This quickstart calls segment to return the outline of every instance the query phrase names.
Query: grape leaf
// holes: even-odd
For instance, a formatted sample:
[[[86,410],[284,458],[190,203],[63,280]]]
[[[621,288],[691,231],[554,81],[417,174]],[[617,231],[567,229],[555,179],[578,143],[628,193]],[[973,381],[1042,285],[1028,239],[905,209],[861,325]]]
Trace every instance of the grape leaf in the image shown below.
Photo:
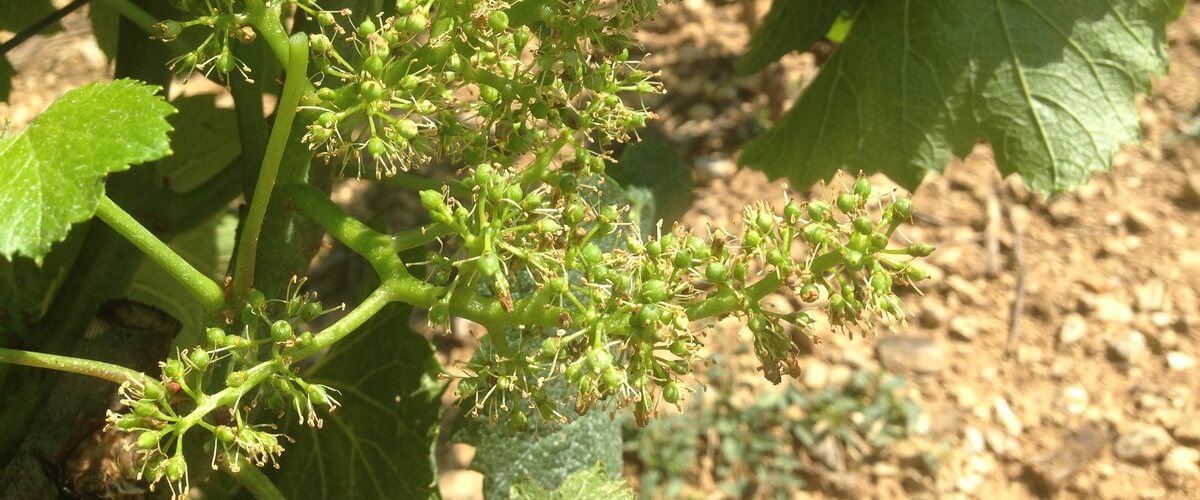
[[[30,27],[37,22],[55,12],[55,8],[49,0],[0,0],[0,30],[15,32],[20,32]],[[56,21],[39,33],[46,34],[60,31],[62,27],[60,23]]]
[[[622,153],[619,162],[606,166],[606,173],[628,191],[634,188],[643,188],[651,192],[652,206],[648,207],[659,218],[664,219],[666,228],[683,215],[695,199],[694,187],[690,169],[676,149],[660,137],[653,135],[647,135],[641,141],[627,146]]]
[[[6,55],[0,55],[0,102],[6,102],[8,99],[11,92],[11,80],[15,73],[14,68],[8,60]]]
[[[744,75],[760,71],[768,65],[788,53],[797,50],[806,50],[814,43],[822,39],[842,13],[855,11],[862,4],[862,0],[775,0],[759,28],[755,30],[747,51],[737,63],[737,73]]]
[[[65,237],[70,225],[91,218],[103,192],[103,178],[109,173],[127,169],[129,165],[159,159],[171,153],[168,137],[171,128],[166,119],[175,110],[156,94],[158,87],[124,79],[108,83],[94,83],[67,92],[18,135],[0,138],[0,178],[5,179],[0,191],[0,227],[0,255],[7,257],[20,254],[39,259],[47,253],[51,245]]]
[[[535,482],[522,479],[514,482],[510,490],[510,498],[526,500],[633,500],[634,496],[623,481],[614,479],[609,475],[603,464],[598,463],[590,468],[577,470],[568,476],[556,490],[547,490]]]
[[[408,328],[411,307],[399,304],[388,306],[345,340],[335,345],[304,377],[310,382],[325,384],[341,392],[333,396],[345,405],[326,415],[323,429],[298,426],[294,419],[289,419],[284,432],[296,441],[281,457],[279,470],[271,476],[287,498],[429,498],[438,496],[436,465],[433,452],[441,419],[441,396],[445,387],[438,377],[440,366],[428,341]]]
[[[88,13],[92,28],[92,32],[98,47],[106,56],[108,61],[112,62],[116,58],[120,25],[120,13],[105,2],[89,2]]]
[[[188,137],[187,141],[177,143],[174,154],[158,163],[159,169],[169,180],[171,190],[175,192],[187,192],[209,180],[241,154],[241,146],[235,111],[229,108],[218,108],[215,103],[216,94],[204,94],[178,98],[170,102],[180,112],[170,120],[177,137]]]
[[[909,2],[869,2],[860,9],[848,38],[781,122],[745,147],[741,161],[776,178],[785,176],[803,187],[832,176],[837,169],[883,172],[906,188],[914,188],[929,171],[942,171],[951,153],[962,158],[980,139],[992,143],[998,167],[1005,175],[1018,173],[1032,189],[1051,195],[1085,183],[1092,172],[1108,170],[1119,145],[1139,139],[1134,96],[1150,89],[1149,74],[1166,71],[1165,24],[1178,13],[1182,0],[1065,0],[1050,2],[1007,0],[926,0]],[[796,1],[812,8],[818,2]]]

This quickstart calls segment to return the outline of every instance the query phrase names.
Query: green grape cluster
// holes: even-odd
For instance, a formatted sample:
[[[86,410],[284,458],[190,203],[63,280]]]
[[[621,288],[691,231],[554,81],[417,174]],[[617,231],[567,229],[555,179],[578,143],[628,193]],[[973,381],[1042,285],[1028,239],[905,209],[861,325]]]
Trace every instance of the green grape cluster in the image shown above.
[[[252,83],[251,68],[233,54],[233,43],[248,44],[255,41],[257,36],[243,2],[232,0],[207,0],[203,1],[187,0],[176,2],[176,7],[195,16],[186,21],[166,20],[154,24],[155,37],[165,42],[176,42],[188,28],[208,29],[207,33],[198,45],[169,61],[168,68],[186,78],[195,71],[200,71],[208,78],[214,71],[226,82],[235,74]],[[306,2],[295,2],[302,5]]]
[[[472,165],[495,160],[507,164],[521,155],[542,149],[558,135],[577,130],[599,145],[628,139],[628,131],[645,124],[650,112],[626,106],[618,94],[660,92],[650,73],[637,68],[627,54],[634,42],[625,34],[645,13],[645,9],[628,8],[625,1],[540,2],[536,14],[522,11],[519,19],[510,19],[508,3],[485,0],[455,0],[436,3],[398,0],[394,17],[367,17],[354,25],[350,11],[314,11],[321,32],[310,38],[313,65],[319,72],[316,91],[305,103],[321,111],[304,139],[326,159],[374,158],[377,175],[389,175],[442,157]],[[603,160],[600,154],[581,149],[581,157],[599,165]]]
[[[296,328],[327,312],[312,295],[291,292],[288,299],[267,300],[261,292],[254,290],[233,332],[215,326],[205,331],[205,344],[183,351],[161,363],[161,378],[139,384],[124,384],[121,389],[125,411],[121,413],[109,412],[108,421],[118,429],[137,434],[135,442],[143,463],[139,476],[154,485],[165,478],[174,496],[184,496],[188,490],[188,465],[184,455],[185,437],[191,430],[200,429],[210,434],[212,465],[216,469],[219,461],[236,470],[244,461],[260,467],[272,462],[283,452],[282,435],[270,431],[276,427],[270,423],[255,423],[255,415],[265,410],[294,410],[301,425],[321,427],[318,407],[330,411],[338,406],[334,388],[307,382],[297,375],[287,351],[312,342],[312,332],[297,333]],[[293,289],[298,290],[303,282],[296,280]]]
[[[779,313],[762,306],[762,297],[783,290],[810,304],[827,296],[830,323],[844,329],[870,326],[880,316],[903,321],[899,300],[892,292],[893,283],[920,280],[921,274],[910,258],[927,255],[933,249],[923,244],[888,249],[891,236],[912,214],[911,199],[872,195],[870,184],[862,177],[835,202],[787,203],[779,215],[766,203],[747,208],[740,238],[719,229],[706,237],[679,226],[664,234],[643,237],[615,204],[591,204],[581,191],[596,183],[580,181],[594,174],[582,166],[547,171],[538,162],[520,173],[481,164],[465,176],[466,199],[434,190],[422,191],[420,200],[434,222],[449,228],[459,254],[431,260],[430,278],[448,292],[431,306],[431,321],[447,322],[457,294],[486,287],[518,321],[517,327],[554,323],[549,335],[539,328],[521,328],[513,343],[500,325],[488,325],[492,347],[462,368],[467,374],[457,388],[472,413],[505,418],[516,430],[526,427],[534,415],[547,420],[565,420],[564,404],[583,414],[600,401],[614,401],[618,407],[632,407],[640,423],[647,421],[661,401],[676,405],[683,395],[705,333],[692,328],[693,320],[734,315],[747,321],[765,377],[778,384],[783,373],[796,374],[799,349],[785,323],[807,331],[814,321],[809,311]],[[534,284],[532,293],[514,299],[510,279],[527,279]],[[604,249],[600,240],[620,231],[626,234],[622,247]],[[566,397],[547,391],[559,378],[570,390]],[[871,205],[882,207],[877,220],[868,214]]]

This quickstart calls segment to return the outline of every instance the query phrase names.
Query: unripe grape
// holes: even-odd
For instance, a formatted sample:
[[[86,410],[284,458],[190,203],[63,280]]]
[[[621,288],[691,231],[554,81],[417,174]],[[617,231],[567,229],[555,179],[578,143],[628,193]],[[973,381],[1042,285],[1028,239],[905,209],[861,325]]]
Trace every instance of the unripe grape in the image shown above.
[[[137,444],[140,449],[147,450],[153,449],[157,447],[160,436],[158,432],[152,431],[147,431],[140,433],[137,439]]]
[[[317,20],[319,25],[324,27],[328,27],[333,25],[336,21],[332,12],[328,11],[322,11],[317,14]]]
[[[829,204],[823,201],[818,200],[816,201],[809,202],[807,207],[810,219],[816,222],[824,221],[829,217],[831,208],[830,208]]]
[[[359,37],[364,39],[369,36],[373,34],[378,30],[374,22],[369,18],[362,20],[357,29],[357,33]]]
[[[227,49],[221,53],[216,62],[216,70],[221,74],[228,74],[235,70],[236,64],[234,57]]]
[[[182,25],[176,21],[170,20],[166,20],[155,24],[153,27],[155,30],[158,37],[164,41],[171,41],[178,37],[182,30]]]
[[[605,392],[614,392],[619,388],[622,381],[623,381],[623,377],[619,370],[610,366],[609,368],[605,369],[601,377],[601,383]]]
[[[163,372],[168,378],[177,380],[184,374],[184,366],[177,358],[171,358],[164,363]]]
[[[222,347],[226,333],[220,328],[211,327],[206,329],[206,340],[208,345],[214,348]]]
[[[494,276],[500,272],[501,266],[499,259],[494,253],[487,253],[480,258],[477,265],[481,274],[488,277]]]
[[[596,265],[602,260],[603,256],[602,252],[599,247],[594,244],[589,244],[582,250],[582,255],[585,262],[590,265]]]
[[[509,415],[507,425],[509,430],[513,432],[523,432],[528,430],[528,417],[522,411],[515,411]]]
[[[387,148],[383,140],[378,137],[373,137],[367,141],[366,148],[370,154],[376,157],[384,156],[387,152]]]
[[[177,482],[181,480],[186,473],[187,467],[185,459],[180,455],[175,456],[167,459],[165,463],[165,471],[167,479],[173,482]]]
[[[153,401],[142,399],[135,402],[132,407],[133,413],[139,417],[149,417],[158,413],[157,406]]]
[[[762,241],[762,234],[756,230],[752,229],[746,231],[743,237],[743,244],[748,247],[757,247]]]
[[[271,326],[270,334],[273,341],[278,342],[284,342],[292,339],[294,331],[293,327],[290,322],[283,320],[276,320]]]
[[[411,13],[415,8],[416,4],[415,0],[396,0],[396,13],[399,15],[407,15]]]
[[[798,220],[801,216],[802,211],[799,205],[795,201],[791,201],[787,203],[784,209],[784,214],[789,222],[794,222]]]
[[[145,382],[143,388],[143,395],[150,400],[160,400],[165,394],[165,387],[160,382],[151,380]]]
[[[895,222],[906,221],[913,215],[913,209],[912,200],[909,198],[901,198],[895,201],[891,207],[893,212],[899,219]]]
[[[215,428],[214,433],[217,439],[224,443],[232,443],[235,439],[235,434],[233,430],[229,427],[224,425],[220,425]]]
[[[670,352],[675,355],[681,357],[686,357],[689,355],[689,351],[687,343],[683,339],[672,341],[669,347]]]
[[[706,279],[715,283],[722,283],[726,281],[728,277],[728,269],[724,264],[717,262],[712,262],[706,267],[705,274]]]
[[[920,242],[910,245],[907,251],[909,255],[916,257],[927,257],[934,251],[934,247],[926,243]]]
[[[755,219],[755,224],[758,230],[763,233],[770,233],[774,228],[776,221],[774,215],[764,211],[763,212],[759,212]]]
[[[506,13],[500,9],[492,12],[489,18],[489,24],[492,29],[496,31],[504,31],[508,29],[509,23],[509,19]]]
[[[419,85],[420,81],[419,77],[415,75],[410,74],[404,76],[399,82],[400,88],[409,91],[413,90]]]
[[[428,18],[424,15],[418,12],[414,12],[403,19],[403,25],[406,32],[410,34],[416,34],[424,31],[428,23]]]
[[[836,199],[836,204],[839,210],[840,210],[844,213],[850,214],[858,208],[859,202],[857,196],[849,193],[840,193]]]
[[[671,382],[663,387],[662,394],[664,400],[671,404],[676,404],[681,400],[682,390],[677,382]]]
[[[197,348],[190,353],[188,357],[191,364],[196,368],[202,371],[206,369],[211,360],[209,353],[204,349]]]
[[[650,280],[642,283],[640,290],[640,295],[644,301],[651,302],[660,302],[664,301],[669,297],[670,293],[666,283],[660,280]]]
[[[361,97],[368,102],[372,102],[380,99],[383,95],[384,89],[381,83],[373,80],[368,80],[361,83],[359,89]]]
[[[870,218],[866,216],[860,216],[854,220],[853,225],[855,231],[862,234],[871,234],[874,230],[874,225]]]
[[[301,308],[300,313],[300,318],[302,321],[309,322],[314,320],[323,313],[323,308],[320,302],[314,302],[305,303]]]
[[[872,189],[869,181],[864,177],[858,177],[853,185],[853,192],[860,198],[864,200],[870,197]]]
[[[142,422],[140,418],[134,415],[122,415],[116,420],[115,425],[118,429],[125,430],[132,430],[140,426]]]
[[[372,55],[364,60],[363,65],[363,70],[371,76],[377,78],[382,74],[384,67],[384,62],[382,58],[376,55]]]

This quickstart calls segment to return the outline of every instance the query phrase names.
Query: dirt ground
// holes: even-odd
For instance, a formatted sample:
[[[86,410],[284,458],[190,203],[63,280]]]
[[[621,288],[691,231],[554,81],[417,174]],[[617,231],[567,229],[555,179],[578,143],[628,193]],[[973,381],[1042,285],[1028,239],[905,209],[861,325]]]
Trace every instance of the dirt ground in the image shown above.
[[[825,332],[799,383],[812,390],[842,383],[853,370],[884,368],[909,377],[908,394],[918,400],[925,414],[917,436],[870,461],[832,472],[855,498],[940,497],[1021,498],[1053,492],[1066,498],[1200,498],[1200,366],[1200,231],[1200,119],[1200,6],[1191,3],[1184,18],[1169,27],[1171,71],[1139,105],[1144,140],[1116,158],[1113,174],[1097,175],[1088,186],[1050,201],[1027,192],[1015,179],[1000,179],[986,145],[948,167],[945,176],[931,176],[915,193],[918,222],[904,231],[911,239],[933,243],[939,250],[929,258],[932,280],[903,298],[912,315],[908,323],[870,338],[850,340]],[[732,163],[741,145],[754,133],[754,117],[792,99],[816,73],[819,54],[791,54],[771,77],[732,77],[732,67],[749,37],[742,2],[684,0],[664,7],[656,20],[639,33],[651,54],[648,65],[661,69],[668,94],[649,103],[664,118],[656,125],[696,167],[699,200],[683,221],[697,226],[736,224],[743,205],[758,199],[782,200],[784,186]],[[69,31],[30,43],[8,55],[19,71],[9,104],[0,104],[0,117],[18,129],[64,91],[112,73],[89,37],[86,18],[77,12],[65,20]],[[478,480],[461,470],[449,470],[444,484],[450,496],[470,496]],[[911,467],[913,453],[936,449],[942,466],[932,473]],[[691,496],[716,497],[708,471],[698,465]],[[746,400],[773,387],[749,375],[738,389]],[[727,349],[737,340],[741,326],[730,322],[719,327],[726,334],[715,350]],[[449,461],[462,468],[470,458],[469,450],[455,449]],[[927,339],[903,344],[880,342],[889,335]],[[872,178],[878,190],[894,187],[883,177]],[[795,497],[832,495],[816,488]],[[792,195],[804,198],[822,189]],[[763,94],[764,83],[776,98]],[[1022,306],[1014,318],[1014,300]],[[770,2],[759,2],[759,15]]]

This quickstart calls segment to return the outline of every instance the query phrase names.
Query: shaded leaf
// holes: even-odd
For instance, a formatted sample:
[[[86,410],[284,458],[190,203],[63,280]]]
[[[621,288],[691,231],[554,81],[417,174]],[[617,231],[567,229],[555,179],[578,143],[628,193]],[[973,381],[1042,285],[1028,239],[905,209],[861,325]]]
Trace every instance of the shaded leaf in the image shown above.
[[[744,75],[760,71],[768,65],[790,52],[800,50],[805,50],[824,37],[842,14],[856,10],[862,4],[862,0],[774,0],[768,13],[754,33],[746,53],[737,63],[737,72]]]
[[[526,500],[633,500],[634,497],[623,480],[613,478],[602,464],[597,463],[590,468],[577,470],[565,478],[557,489],[549,490],[536,483],[522,478],[514,482],[510,490],[510,498]]]
[[[1165,23],[1177,13],[1183,0],[1069,0],[1036,3],[1011,0],[926,0],[913,2],[873,2],[865,4],[854,21],[854,29],[801,98],[774,129],[748,144],[740,160],[774,178],[789,177],[798,188],[832,176],[836,170],[883,172],[905,187],[914,188],[929,171],[942,171],[951,154],[964,157],[980,139],[992,143],[998,166],[1004,174],[1019,173],[1033,190],[1054,194],[1085,183],[1092,172],[1107,170],[1119,145],[1139,139],[1134,96],[1149,91],[1149,75],[1166,71]]]
[[[92,27],[92,31],[98,46],[110,62],[116,57],[117,47],[119,36],[120,16],[119,12],[112,8],[105,2],[89,2],[88,13]]]
[[[13,66],[9,62],[6,55],[0,55],[0,102],[7,101],[11,92],[11,80],[15,73]]]
[[[628,191],[632,188],[643,188],[649,191],[652,195],[650,208],[655,217],[663,219],[667,228],[688,210],[695,200],[694,185],[690,169],[678,152],[672,145],[655,135],[648,135],[640,142],[628,145],[622,153],[619,162],[606,166],[606,173]],[[645,200],[636,200],[646,204]]]
[[[169,179],[171,189],[176,192],[187,192],[213,177],[236,158],[242,152],[235,111],[231,109],[216,107],[214,93],[177,98],[170,103],[180,111],[170,121],[175,130],[175,136],[189,138],[176,144],[174,154],[159,163],[160,171]]]
[[[287,498],[347,498],[360,499],[427,498],[438,496],[436,465],[433,453],[441,417],[441,397],[445,385],[437,379],[440,368],[428,340],[408,328],[409,306],[394,304],[388,306],[346,339],[337,344],[306,373],[306,381],[328,385],[341,392],[334,395],[344,406],[325,416],[324,428],[299,427],[291,418],[283,431],[295,440],[280,460],[280,469],[271,476]]]
[[[51,245],[65,237],[70,225],[92,217],[103,191],[103,179],[109,173],[127,169],[129,165],[158,159],[170,154],[168,134],[171,128],[166,119],[175,110],[156,94],[159,88],[126,79],[107,83],[95,83],[67,92],[18,135],[0,138],[0,177],[6,180],[0,191],[0,238],[0,255],[7,257],[19,254],[37,259],[46,255]]]
[[[55,8],[49,0],[0,0],[0,30],[15,32],[20,32],[31,26],[37,22],[55,12]],[[60,23],[56,22],[40,33],[46,34],[58,31],[62,28]]]

